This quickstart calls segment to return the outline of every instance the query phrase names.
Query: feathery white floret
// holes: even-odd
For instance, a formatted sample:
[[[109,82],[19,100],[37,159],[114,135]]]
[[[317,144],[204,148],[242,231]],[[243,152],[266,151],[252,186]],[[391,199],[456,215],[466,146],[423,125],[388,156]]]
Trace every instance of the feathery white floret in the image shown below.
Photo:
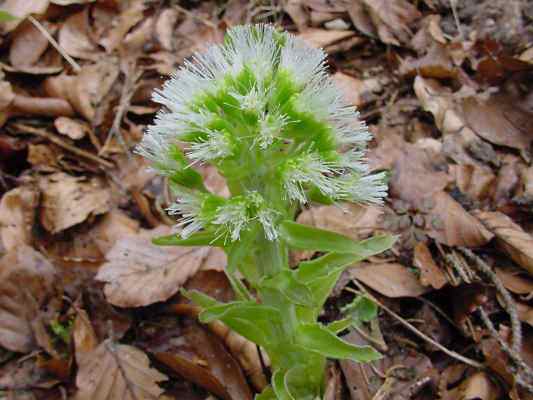
[[[387,195],[387,188],[386,178],[387,176],[385,172],[361,176],[347,176],[343,181],[343,196],[351,200],[361,203],[382,205],[384,201],[383,200]]]
[[[327,56],[322,49],[317,49],[311,47],[301,39],[291,35],[286,35],[285,44],[281,51],[279,66],[280,70],[288,71],[296,81],[295,83],[301,86],[315,86],[327,76],[325,61]]]
[[[171,156],[169,153],[169,149],[170,145],[168,139],[158,134],[150,134],[146,133],[142,140],[136,148],[136,153],[153,162],[153,168],[159,170],[162,174],[166,175],[181,167]]]
[[[267,208],[263,208],[258,211],[257,216],[259,221],[263,227],[264,232],[267,239],[272,241],[277,239],[279,235],[276,225],[275,221],[278,213],[274,210]]]
[[[323,194],[329,197],[336,198],[340,188],[338,180],[333,177],[337,172],[335,164],[322,160],[318,154],[314,153],[308,153],[295,160],[291,160],[283,172],[283,184],[289,199],[298,201],[303,204],[307,202],[305,186],[309,184],[314,186]]]
[[[199,231],[204,228],[204,223],[199,216],[201,212],[201,206],[202,202],[200,198],[189,192],[184,191],[179,193],[176,202],[166,209],[170,215],[181,215],[181,218],[176,227],[181,229],[180,236],[185,239],[189,237],[194,233]]]
[[[241,200],[242,201],[231,201],[217,208],[215,217],[212,223],[216,225],[220,225],[223,230],[230,236],[231,241],[239,240],[241,231],[245,228],[249,221],[247,206],[246,202]]]
[[[285,115],[276,111],[270,111],[269,113],[263,112],[259,119],[259,130],[258,135],[254,143],[257,142],[261,149],[265,149],[271,145],[276,137],[279,135],[283,128],[287,125],[288,121],[288,117]]]
[[[232,145],[227,135],[222,132],[211,130],[207,130],[207,138],[201,141],[192,143],[187,153],[188,157],[194,161],[191,163],[201,163],[221,158],[224,158],[232,155]]]

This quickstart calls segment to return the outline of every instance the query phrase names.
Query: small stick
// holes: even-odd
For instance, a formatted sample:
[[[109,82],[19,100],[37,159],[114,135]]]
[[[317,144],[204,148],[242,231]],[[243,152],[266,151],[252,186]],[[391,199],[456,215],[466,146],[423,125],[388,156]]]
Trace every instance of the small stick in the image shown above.
[[[52,133],[47,131],[46,130],[23,124],[14,124],[13,126],[19,129],[27,132],[47,139],[53,143],[66,150],[79,156],[90,160],[95,162],[108,169],[114,168],[114,164],[95,155],[91,153],[84,150],[78,148],[65,142],[58,137]]]
[[[450,0],[450,1],[452,12],[457,29],[460,36],[460,39],[463,39],[464,35],[463,34],[458,16],[456,8],[456,0]]]
[[[64,57],[67,62],[71,65],[75,72],[80,72],[81,68],[79,64],[71,57],[67,53],[42,25],[40,22],[30,15],[28,19],[45,37],[56,50]]]
[[[521,353],[522,343],[522,336],[521,323],[518,316],[516,305],[514,300],[494,271],[478,256],[468,249],[459,247],[459,251],[474,263],[475,267],[493,282],[497,291],[502,295],[505,310],[506,310],[510,317],[512,334],[512,350],[517,353]]]
[[[449,356],[476,368],[483,369],[485,368],[483,364],[476,361],[472,359],[466,357],[454,351],[450,350],[441,344],[426,335],[420,331],[415,327],[393,311],[384,305],[380,302],[365,289],[358,281],[354,279],[353,282],[358,286],[360,290],[364,291],[369,298],[374,301],[377,305],[399,321],[399,322],[418,336],[423,339],[430,343]]]

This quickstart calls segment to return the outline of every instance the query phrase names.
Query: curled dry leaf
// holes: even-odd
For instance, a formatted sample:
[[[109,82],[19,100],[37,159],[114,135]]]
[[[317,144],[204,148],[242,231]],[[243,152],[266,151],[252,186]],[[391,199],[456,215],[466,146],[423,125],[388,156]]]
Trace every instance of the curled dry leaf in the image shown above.
[[[244,375],[237,362],[231,356],[217,337],[204,329],[197,323],[193,321],[188,321],[178,337],[170,337],[163,341],[162,344],[151,350],[157,360],[163,363],[180,375],[215,394],[219,398],[226,400],[251,400],[253,396]]]
[[[490,142],[495,144],[523,150],[528,149],[533,139],[529,123],[533,118],[533,114],[524,111],[519,108],[520,101],[505,95],[495,95],[484,102],[474,97],[469,97],[463,100],[462,105],[465,121],[468,125],[477,135]]]
[[[83,358],[91,354],[92,351],[98,347],[98,340],[88,315],[85,310],[78,308],[76,310],[76,317],[74,321],[74,325],[72,331],[72,337],[73,337],[76,361],[79,365],[83,363]]]
[[[467,164],[463,164],[459,165],[454,165],[452,170],[454,173],[457,186],[461,192],[469,197],[469,198],[480,201],[487,198],[491,194],[496,178],[494,174],[490,168],[479,165]]]
[[[199,270],[210,253],[210,249],[206,247],[160,247],[152,244],[148,237],[140,235],[127,237],[117,242],[107,255],[107,261],[99,270],[96,279],[106,283],[104,290],[107,299],[111,304],[122,307],[135,307],[144,306],[166,300],[176,293],[185,282]]]
[[[345,99],[354,106],[359,107],[367,103],[372,99],[374,91],[380,91],[380,84],[377,80],[372,78],[363,80],[357,79],[341,72],[337,72],[332,75],[332,79],[336,82],[337,86],[343,94]]]
[[[60,29],[58,38],[59,44],[64,51],[69,55],[73,57],[95,61],[99,58],[98,49],[91,39],[89,32],[90,31],[89,20],[89,9],[87,6],[85,9],[68,17]]]
[[[170,51],[174,51],[174,29],[179,16],[178,10],[171,8],[165,8],[160,14],[155,24],[155,32],[157,39],[161,46],[163,50]]]
[[[143,19],[143,12],[146,7],[143,0],[134,0],[126,4],[124,3],[122,7],[122,11],[115,22],[112,27],[107,33],[99,42],[105,49],[107,53],[110,53],[117,49],[126,35],[130,30],[133,27]]]
[[[34,97],[21,94],[16,94],[11,105],[11,115],[22,115],[26,116],[31,115],[50,117],[56,117],[63,116],[70,117],[74,116],[74,111],[70,104],[65,100],[61,98],[47,97]]]
[[[35,215],[35,210],[38,204],[39,197],[39,193],[35,188],[28,186],[20,186],[4,194],[0,201],[0,238],[3,244],[4,248],[8,251],[14,250],[18,245],[29,245],[32,241],[32,231]]]
[[[155,369],[150,367],[148,358],[146,354],[133,346],[117,344],[107,340],[102,343],[95,349],[81,359],[76,380],[77,392],[73,399],[78,400],[93,400],[97,399],[116,400],[126,400],[157,399],[163,392],[157,383],[167,380],[166,376]]]
[[[385,296],[393,298],[400,297],[417,297],[431,290],[432,288],[424,287],[417,278],[415,274],[406,267],[397,263],[365,263],[354,266],[347,270],[348,275],[353,279],[357,279],[374,290]]]
[[[448,282],[443,272],[435,262],[427,245],[420,241],[415,247],[414,251],[413,262],[414,266],[420,270],[420,283],[425,286],[430,286],[436,289],[440,289],[448,283]]]
[[[312,46],[320,48],[324,48],[339,42],[342,40],[355,36],[355,32],[347,30],[342,31],[334,30],[326,30],[320,29],[310,28],[299,34],[298,37],[302,39]]]
[[[418,19],[421,15],[415,6],[404,0],[352,0],[354,10],[350,11],[350,16],[357,29],[364,33],[378,36],[382,42],[399,46],[401,43],[408,44],[412,34],[410,28],[413,22]]]
[[[491,379],[487,373],[483,372],[476,372],[470,376],[458,386],[454,388],[441,393],[441,398],[444,400],[454,400],[459,398],[466,400],[495,400],[501,397],[501,388]]]
[[[30,21],[22,23],[13,34],[12,42],[9,51],[9,58],[11,65],[15,68],[26,67],[35,64],[41,57],[48,47],[49,43],[47,39]],[[45,22],[43,26],[52,36],[55,32],[56,28]]]
[[[54,125],[57,131],[62,134],[74,140],[78,140],[83,138],[91,129],[89,125],[86,122],[66,117],[59,117],[54,120]]]
[[[432,207],[429,214],[431,223],[427,231],[428,235],[440,242],[448,246],[455,246],[478,247],[488,243],[494,236],[488,229],[469,213],[456,201],[446,192],[442,191],[435,194],[432,198]]]
[[[506,288],[513,293],[527,295],[533,293],[533,280],[520,275],[517,273],[507,269],[496,267],[495,271],[498,277]]]
[[[506,253],[520,266],[533,274],[533,238],[507,216],[500,212],[476,212],[475,215],[496,237],[498,246]]]
[[[88,180],[81,177],[74,177],[62,172],[59,172],[48,176],[41,177],[38,183],[42,193],[42,200],[40,218],[42,224],[50,233],[57,233],[82,222],[91,215],[97,215],[102,214],[108,211],[110,207],[110,191],[98,178],[92,178]]]
[[[25,18],[31,14],[41,14],[45,13],[49,5],[49,0],[33,0],[29,1],[13,0],[5,0],[2,4],[1,9],[18,18],[16,20],[2,23],[1,26],[3,32],[9,32],[15,29]]]
[[[0,259],[0,302],[2,306],[0,310],[0,345],[9,350],[17,352],[29,352],[35,347],[35,341],[31,325],[38,315],[39,309],[55,291],[55,283],[58,278],[54,266],[38,252],[27,246],[20,245]]]

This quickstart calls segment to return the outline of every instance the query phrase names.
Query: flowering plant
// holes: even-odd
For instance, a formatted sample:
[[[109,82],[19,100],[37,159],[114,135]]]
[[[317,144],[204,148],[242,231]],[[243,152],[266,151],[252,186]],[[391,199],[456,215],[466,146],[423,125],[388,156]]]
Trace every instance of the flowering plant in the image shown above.
[[[186,292],[187,296],[204,308],[200,318],[204,322],[219,320],[266,350],[273,368],[272,383],[256,399],[319,399],[323,395],[325,362],[328,357],[366,362],[381,357],[372,347],[351,345],[336,335],[350,324],[349,318],[326,325],[317,322],[318,316],[331,290],[345,267],[389,248],[395,239],[389,236],[378,236],[359,242],[338,234],[295,223],[294,219],[299,207],[311,201],[329,204],[342,200],[381,204],[386,193],[385,173],[369,174],[365,159],[365,147],[371,136],[354,108],[346,103],[326,71],[324,51],[310,47],[294,36],[267,25],[249,25],[230,28],[222,45],[215,45],[185,63],[153,98],[164,106],[148,129],[139,147],[139,153],[151,160],[153,167],[168,178],[178,201],[169,208],[169,213],[181,216],[178,235],[155,239],[158,245],[209,245],[222,247],[228,256],[227,275],[237,295],[237,301],[221,303],[199,292]],[[232,196],[225,198],[211,193],[205,188],[201,175],[192,167],[204,163],[213,164],[226,180]],[[316,250],[325,254],[291,269],[288,261],[288,248]]]

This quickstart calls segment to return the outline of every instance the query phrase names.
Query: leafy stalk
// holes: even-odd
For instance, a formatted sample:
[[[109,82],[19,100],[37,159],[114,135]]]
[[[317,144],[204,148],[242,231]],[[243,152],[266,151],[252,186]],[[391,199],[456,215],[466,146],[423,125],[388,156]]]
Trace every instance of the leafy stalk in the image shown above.
[[[229,303],[221,303],[198,292],[186,292],[188,296],[205,310],[199,315],[202,322],[220,320],[245,337],[263,347],[270,357],[273,373],[271,385],[257,399],[315,400],[322,398],[324,387],[324,371],[327,358],[346,359],[362,362],[377,360],[380,356],[372,347],[349,344],[336,335],[355,321],[364,321],[367,315],[357,319],[357,310],[366,310],[361,302],[350,308],[350,318],[327,326],[318,323],[317,318],[328,296],[343,270],[353,264],[389,248],[396,238],[388,236],[378,236],[359,242],[338,234],[294,223],[297,208],[311,200],[331,204],[342,200],[381,204],[386,193],[385,173],[369,174],[364,159],[365,147],[370,135],[354,108],[346,103],[327,74],[324,52],[311,48],[295,37],[266,25],[235,27],[229,30],[223,45],[215,46],[187,61],[153,98],[164,106],[140,143],[138,152],[151,160],[154,168],[161,174],[169,177],[177,201],[169,207],[169,213],[179,215],[178,234],[156,239],[155,244],[186,246],[219,246],[228,256],[227,274],[239,300]],[[210,162],[225,178],[232,196],[224,198],[209,192],[193,166]],[[324,252],[323,256],[290,269],[288,261],[289,248],[307,249]]]

